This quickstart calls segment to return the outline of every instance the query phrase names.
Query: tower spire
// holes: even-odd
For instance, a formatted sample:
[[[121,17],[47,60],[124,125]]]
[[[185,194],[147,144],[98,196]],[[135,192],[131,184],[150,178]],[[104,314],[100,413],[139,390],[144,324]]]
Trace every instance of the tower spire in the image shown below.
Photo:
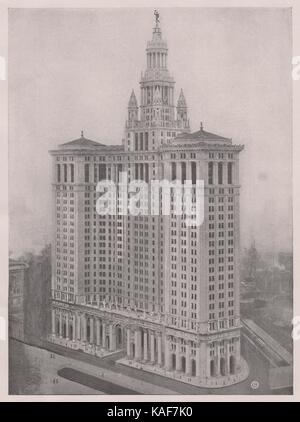
[[[134,90],[132,88],[132,90],[128,104],[128,121],[130,122],[134,122],[138,120],[138,104]]]
[[[189,130],[189,122],[187,112],[187,105],[185,97],[182,89],[181,88],[180,93],[177,103],[177,119],[179,123],[185,130]]]
[[[136,97],[134,90],[133,88],[132,90],[129,101],[128,106],[129,108],[133,108],[138,107],[138,105]]]
[[[177,104],[177,108],[186,108],[187,106],[185,97],[183,91],[183,90],[181,87],[180,93]]]

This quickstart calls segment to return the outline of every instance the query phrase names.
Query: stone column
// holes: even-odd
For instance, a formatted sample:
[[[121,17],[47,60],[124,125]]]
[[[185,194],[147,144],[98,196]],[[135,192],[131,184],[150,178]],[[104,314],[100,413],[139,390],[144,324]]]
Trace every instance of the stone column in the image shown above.
[[[82,341],[85,342],[87,341],[87,324],[86,317],[83,313],[82,318]]]
[[[77,314],[77,340],[81,340],[81,318],[79,314]]]
[[[230,353],[229,349],[230,345],[229,340],[225,340],[225,357],[224,355],[225,361],[225,375],[228,375],[229,373],[229,363],[230,363],[229,361]]]
[[[220,373],[220,344],[221,343],[217,342],[217,346],[216,347],[217,353],[215,359],[216,376],[218,376]]]
[[[239,371],[240,367],[240,337],[237,337],[235,340],[235,349],[236,365],[236,371]]]
[[[143,355],[144,361],[147,361],[148,359],[148,334],[146,329],[143,334],[144,338],[143,353],[144,351]]]
[[[232,175],[233,181],[233,185],[238,185],[239,183],[239,162],[238,160],[233,162],[233,177]]]
[[[97,317],[96,322],[96,345],[99,346],[101,342],[100,337],[100,321]]]
[[[109,330],[110,342],[109,340],[110,351],[115,351],[116,349],[116,337],[115,326],[112,324],[110,324]]]
[[[157,338],[157,342],[158,354],[158,365],[162,366],[162,339],[160,333]]]
[[[105,350],[106,346],[106,326],[104,320],[102,323],[102,346]]]
[[[186,161],[186,180],[191,181],[192,181],[192,176],[191,161]]]
[[[196,180],[202,180],[204,179],[204,175],[202,174],[200,166],[200,162],[198,161],[196,161]]]
[[[59,311],[59,337],[62,337],[62,311]]]
[[[206,371],[207,377],[210,377],[211,376],[210,365],[211,359],[212,359],[210,355],[210,346],[208,342],[206,345],[206,354],[205,358],[206,366]]]
[[[201,345],[197,345],[196,348],[196,377],[201,377],[201,373],[202,365],[200,349]]]
[[[131,353],[131,331],[128,327],[127,332],[127,358],[130,359],[132,358]]]
[[[77,340],[81,340],[81,318],[79,314],[77,314]]]
[[[155,333],[151,332],[150,337],[150,357],[151,363],[155,363],[155,343],[154,339],[155,340],[154,334]]]
[[[141,333],[140,329],[136,329],[135,334],[135,360],[140,360],[141,358]]]
[[[52,318],[51,327],[52,331],[52,335],[55,335],[56,333],[56,320],[55,311],[56,310],[52,309],[51,314]]]
[[[191,374],[191,348],[190,341],[187,341],[186,346],[186,374],[190,376]]]
[[[182,170],[181,161],[177,161],[176,164],[176,180],[179,180],[181,184]]]
[[[166,370],[170,371],[172,367],[171,355],[170,350],[170,345],[168,337],[166,335],[165,342],[165,364]]]
[[[210,361],[208,358],[208,364],[207,361],[207,345],[205,342],[201,342],[199,346],[197,346],[196,353],[196,357],[198,352],[198,354],[196,366],[196,375],[202,378],[204,378],[207,373],[207,364],[208,366],[210,365]]]
[[[72,316],[72,340],[75,341],[76,339],[76,316],[74,313]]]
[[[217,162],[213,162],[213,184],[216,185],[218,184],[218,164]]]
[[[181,371],[182,369],[180,353],[180,343],[179,339],[177,339],[176,344],[176,371]]]
[[[69,314],[66,314],[65,322],[66,324],[66,339],[69,339]]]
[[[90,336],[89,341],[92,345],[94,342],[94,318],[92,317],[89,318],[90,326]]]

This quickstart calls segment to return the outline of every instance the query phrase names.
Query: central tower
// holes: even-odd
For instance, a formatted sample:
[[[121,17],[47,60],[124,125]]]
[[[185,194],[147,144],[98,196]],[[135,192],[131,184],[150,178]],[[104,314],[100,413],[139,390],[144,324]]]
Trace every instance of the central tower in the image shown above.
[[[166,41],[163,39],[158,14],[155,14],[156,18],[155,25],[153,29],[152,38],[147,44],[146,53],[147,62],[146,70],[142,73],[140,83],[140,108],[133,90],[131,94],[128,106],[128,118],[126,123],[127,141],[125,148],[131,151],[135,151],[148,150],[152,151],[156,150],[164,143],[168,143],[171,139],[176,137],[179,133],[186,132],[190,132],[186,101],[182,89],[176,107],[174,101],[174,96],[175,82],[168,69],[168,49]],[[137,133],[143,128],[148,131],[141,134]]]

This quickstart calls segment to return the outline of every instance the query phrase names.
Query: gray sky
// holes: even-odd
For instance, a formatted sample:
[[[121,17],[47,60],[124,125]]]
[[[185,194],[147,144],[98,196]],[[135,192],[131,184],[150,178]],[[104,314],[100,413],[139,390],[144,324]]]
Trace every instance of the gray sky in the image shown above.
[[[114,144],[121,143],[131,89],[134,88],[138,98],[140,73],[146,66],[146,42],[151,38],[153,23],[153,10],[145,8],[130,9],[9,9],[9,139],[10,249],[16,253],[39,248],[50,239],[51,213],[50,157],[47,152],[61,143],[78,138],[82,128],[87,138]],[[292,226],[292,195],[291,172],[292,135],[291,24],[290,9],[204,8],[160,9],[162,30],[169,47],[169,68],[176,81],[176,96],[183,87],[188,105],[192,130],[198,130],[201,120],[206,130],[232,138],[234,143],[246,145],[241,155],[240,167],[241,181],[241,240],[244,247],[255,238],[257,246],[265,250],[291,250]]]

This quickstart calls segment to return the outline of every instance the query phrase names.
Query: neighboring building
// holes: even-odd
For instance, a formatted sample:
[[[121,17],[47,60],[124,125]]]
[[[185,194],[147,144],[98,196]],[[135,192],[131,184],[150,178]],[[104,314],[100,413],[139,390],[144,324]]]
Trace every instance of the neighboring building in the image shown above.
[[[278,264],[284,266],[285,270],[290,271],[292,274],[293,270],[293,256],[292,252],[279,252],[278,257]]]
[[[24,341],[24,293],[26,278],[26,272],[28,268],[27,264],[21,261],[17,260],[10,259],[9,262],[9,337]]]
[[[25,341],[31,344],[38,345],[42,345],[46,338],[50,328],[51,312],[51,249],[50,245],[44,248],[38,255],[29,255],[27,262],[28,266],[27,275],[26,288],[24,292],[24,327]]]
[[[231,140],[205,131],[202,124],[199,131],[190,134],[187,106],[182,89],[176,107],[174,101],[174,81],[167,68],[168,48],[162,37],[160,25],[156,20],[152,39],[147,45],[147,68],[140,79],[141,101],[140,107],[133,91],[130,97],[123,145],[105,145],[86,139],[83,135],[79,139],[60,145],[58,149],[50,152],[53,158],[53,223],[52,292],[52,333],[48,338],[54,342],[101,356],[122,349],[126,350],[126,357],[121,362],[198,385],[217,387],[236,383],[248,376],[247,365],[240,355],[239,198],[239,153],[244,146],[233,145]],[[124,171],[128,172],[128,180],[140,179],[149,182],[155,179],[180,180],[191,180],[194,187],[197,179],[204,180],[205,187],[204,222],[201,226],[187,226],[183,217],[175,214],[173,210],[174,196],[171,197],[171,215],[97,215],[96,204],[99,194],[96,190],[97,183],[105,178],[117,182]]]

